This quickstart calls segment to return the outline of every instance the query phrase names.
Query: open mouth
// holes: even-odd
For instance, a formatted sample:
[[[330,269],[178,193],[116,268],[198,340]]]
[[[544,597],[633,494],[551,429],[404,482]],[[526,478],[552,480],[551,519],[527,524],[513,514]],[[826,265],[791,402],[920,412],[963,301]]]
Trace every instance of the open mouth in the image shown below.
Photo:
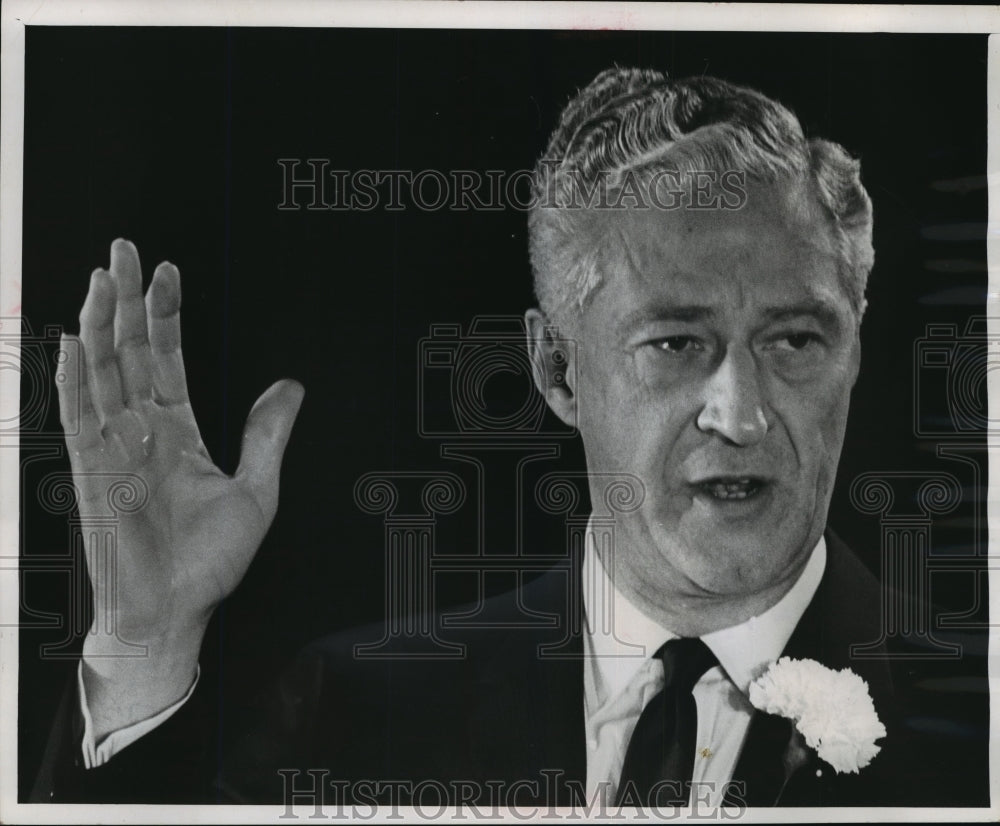
[[[724,501],[749,499],[756,495],[762,490],[766,483],[762,478],[749,476],[738,477],[719,476],[702,480],[695,485],[698,489],[714,499]]]

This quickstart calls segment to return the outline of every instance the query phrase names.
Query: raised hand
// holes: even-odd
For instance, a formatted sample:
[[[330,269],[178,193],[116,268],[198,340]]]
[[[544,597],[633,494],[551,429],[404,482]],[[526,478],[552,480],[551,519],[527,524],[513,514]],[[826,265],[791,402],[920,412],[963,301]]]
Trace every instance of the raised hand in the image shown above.
[[[180,283],[178,270],[168,262],[158,265],[144,301],[138,252],[130,242],[120,239],[111,244],[110,270],[95,270],[81,315],[79,341],[67,336],[67,358],[57,377],[62,419],[83,521],[108,515],[108,485],[123,482],[136,486],[147,502],[133,512],[117,513],[117,552],[109,566],[98,558],[99,549],[88,548],[88,566],[95,595],[95,624],[84,645],[85,681],[97,735],[150,715],[179,697],[191,682],[204,630],[214,609],[239,584],[276,513],[280,462],[304,392],[300,384],[286,379],[271,386],[253,406],[245,428],[239,468],[232,477],[215,467],[203,444],[188,397],[180,339]],[[148,657],[134,657],[135,646],[146,646]]]

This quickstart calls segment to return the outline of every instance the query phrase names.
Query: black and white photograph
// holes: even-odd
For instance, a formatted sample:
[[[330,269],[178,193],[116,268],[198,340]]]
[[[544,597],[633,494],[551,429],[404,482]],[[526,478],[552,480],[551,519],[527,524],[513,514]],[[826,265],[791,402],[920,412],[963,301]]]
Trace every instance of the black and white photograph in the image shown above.
[[[992,708],[997,554],[992,553],[1000,320],[990,208],[998,172],[997,8],[475,2],[223,3],[6,3],[3,7],[3,191],[0,206],[0,527],[0,819],[4,822],[259,822],[744,819],[755,822],[995,820],[999,815]]]

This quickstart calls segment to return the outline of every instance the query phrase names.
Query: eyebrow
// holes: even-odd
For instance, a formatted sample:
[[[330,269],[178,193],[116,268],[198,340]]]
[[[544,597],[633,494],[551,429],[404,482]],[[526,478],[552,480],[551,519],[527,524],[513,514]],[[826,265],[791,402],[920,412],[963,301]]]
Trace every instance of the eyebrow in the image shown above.
[[[622,321],[621,330],[632,330],[645,324],[661,321],[670,321],[691,322],[709,319],[716,315],[716,309],[707,305],[666,305],[662,306],[642,308],[632,312]],[[836,308],[829,302],[821,299],[803,301],[789,305],[777,305],[764,308],[762,315],[769,322],[778,322],[802,316],[812,316],[825,325],[838,326],[839,318]]]
[[[816,318],[821,322],[828,325],[838,326],[839,316],[834,306],[828,301],[818,299],[801,302],[796,304],[770,307],[764,309],[764,316],[770,321],[781,321],[802,316],[811,316]]]
[[[642,308],[627,315],[620,326],[624,329],[632,329],[647,323],[659,321],[681,321],[686,322],[697,321],[714,316],[716,311],[711,307],[706,305],[675,305],[649,308]]]

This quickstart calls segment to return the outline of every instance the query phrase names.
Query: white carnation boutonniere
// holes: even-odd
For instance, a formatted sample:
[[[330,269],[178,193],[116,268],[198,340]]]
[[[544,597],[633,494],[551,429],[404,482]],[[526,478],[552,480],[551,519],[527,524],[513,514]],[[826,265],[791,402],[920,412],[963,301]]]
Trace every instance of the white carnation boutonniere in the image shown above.
[[[798,660],[783,656],[749,686],[749,699],[753,706],[765,712],[789,718],[809,746],[838,773],[857,773],[871,762],[881,749],[875,741],[886,736],[886,730],[876,712],[866,682],[848,667],[837,672],[812,660]]]

